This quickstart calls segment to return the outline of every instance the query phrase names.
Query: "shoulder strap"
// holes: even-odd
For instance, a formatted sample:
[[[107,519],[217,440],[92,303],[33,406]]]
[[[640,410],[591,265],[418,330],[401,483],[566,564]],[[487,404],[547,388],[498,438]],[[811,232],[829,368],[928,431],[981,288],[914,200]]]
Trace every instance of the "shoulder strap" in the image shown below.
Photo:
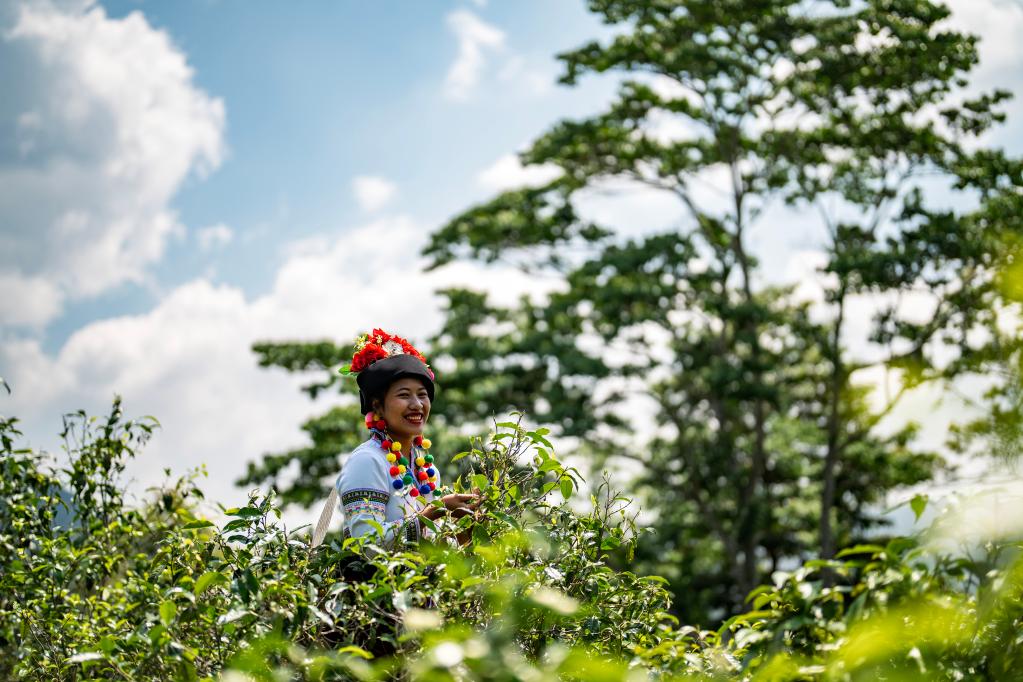
[[[321,544],[324,538],[332,517],[334,509],[337,505],[338,493],[336,486],[332,486],[331,491],[320,514],[319,519],[313,532],[311,540],[311,547],[314,548]]]

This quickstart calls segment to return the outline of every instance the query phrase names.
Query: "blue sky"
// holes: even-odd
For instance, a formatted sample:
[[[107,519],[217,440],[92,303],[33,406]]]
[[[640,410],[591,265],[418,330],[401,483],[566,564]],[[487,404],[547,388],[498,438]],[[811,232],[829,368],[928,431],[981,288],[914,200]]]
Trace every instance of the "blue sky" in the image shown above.
[[[535,0],[480,7],[472,3],[266,3],[255,12],[231,2],[147,3],[134,1],[101,3],[112,21],[140,11],[152,28],[165,31],[188,59],[196,87],[224,101],[227,113],[224,162],[205,178],[188,177],[173,200],[183,224],[193,229],[224,223],[234,234],[230,250],[198,252],[190,240],[169,240],[164,257],[152,268],[156,288],[124,285],[96,298],[72,302],[63,318],[45,331],[45,348],[54,352],[77,327],[95,318],[147,310],[168,287],[212,271],[252,295],[264,292],[281,260],[282,243],[339,228],[360,218],[360,208],[350,186],[355,176],[382,175],[400,188],[393,205],[434,225],[487,194],[476,184],[476,175],[501,155],[520,147],[559,117],[592,112],[613,90],[609,81],[571,90],[554,84],[558,69],[553,55],[605,31],[579,1],[541,2]],[[461,98],[445,96],[445,76],[459,57],[459,43],[447,17],[462,8],[504,33],[502,48],[488,50],[481,81]],[[517,68],[519,75],[499,75]]]
[[[545,171],[519,167],[513,154],[559,119],[598,112],[615,91],[612,79],[587,77],[579,88],[558,87],[556,53],[608,34],[580,0],[247,3],[216,0],[157,2],[138,0],[0,0],[0,200],[0,373],[15,389],[1,411],[19,416],[31,444],[56,451],[60,414],[80,407],[98,413],[119,392],[129,414],[155,414],[164,427],[131,471],[138,490],[161,479],[164,466],[179,472],[206,464],[211,499],[233,501],[240,494],[231,484],[250,459],[302,444],[298,423],[324,405],[313,406],[296,390],[302,379],[258,368],[249,346],[261,339],[350,338],[371,326],[387,326],[417,341],[437,329],[441,319],[435,288],[454,283],[479,284],[506,298],[552,286],[511,271],[462,264],[425,276],[418,253],[427,234],[451,216],[500,190],[545,177]],[[955,0],[953,24],[983,35],[978,85],[1023,91],[1022,5],[1008,0]],[[814,229],[804,220],[778,215],[757,243],[778,276],[802,277],[813,288]],[[589,195],[583,210],[626,231],[670,226],[680,214],[671,200],[645,192]],[[1010,108],[1010,122],[988,141],[1023,154],[1023,110],[1018,100]],[[910,408],[940,426],[932,396],[920,396]]]

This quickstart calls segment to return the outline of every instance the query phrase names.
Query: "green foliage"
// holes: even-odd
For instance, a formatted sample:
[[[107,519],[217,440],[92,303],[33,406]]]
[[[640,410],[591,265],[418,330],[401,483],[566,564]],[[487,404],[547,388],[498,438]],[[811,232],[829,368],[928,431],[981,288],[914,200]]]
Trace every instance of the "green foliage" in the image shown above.
[[[672,612],[665,579],[627,571],[638,536],[629,500],[603,483],[587,505],[567,505],[580,492],[578,473],[557,461],[543,429],[527,430],[518,421],[506,422],[458,456],[469,472],[454,487],[479,489],[484,500],[476,516],[435,524],[436,541],[386,551],[368,539],[333,538],[313,551],[303,529],[288,531],[279,521],[273,495],[252,494],[245,505],[225,510],[221,524],[196,516],[194,476],[165,485],[139,507],[128,506],[115,476],[152,432],[153,420],[125,421],[117,402],[108,417],[98,420],[79,413],[67,418],[68,465],[54,471],[42,455],[16,447],[20,436],[15,419],[0,420],[0,466],[0,676],[6,679],[55,680],[102,679],[248,680],[409,679],[507,680],[564,679],[632,680],[651,675],[669,679],[841,680],[860,679],[1005,679],[1023,663],[1023,566],[1020,543],[987,544],[978,555],[942,555],[911,537],[848,549],[833,561],[810,561],[749,594],[751,611],[730,619],[715,633],[680,624]],[[57,524],[55,511],[68,498],[70,523]],[[455,536],[471,529],[472,544],[459,547]]]
[[[607,555],[631,547],[636,536],[618,495],[611,494],[588,515],[578,515],[552,496],[570,497],[579,485],[576,473],[557,462],[543,429],[530,432],[511,421],[463,455],[471,473],[453,486],[480,488],[485,501],[472,526],[473,549],[458,549],[454,536],[473,519],[436,526],[438,542],[402,551],[385,551],[371,543],[337,537],[313,551],[305,538],[281,526],[274,496],[254,493],[245,505],[225,510],[226,521],[219,525],[195,515],[193,501],[202,497],[190,477],[165,487],[137,509],[127,505],[116,476],[153,429],[151,420],[125,421],[117,403],[105,421],[74,414],[66,420],[68,467],[48,472],[43,456],[13,447],[19,435],[14,419],[3,422],[0,606],[0,676],[51,680],[103,677],[162,679],[204,679],[227,669],[243,670],[260,680],[287,670],[315,679],[329,671],[362,676],[364,659],[384,658],[381,669],[398,664],[421,649],[416,629],[438,630],[440,624],[487,633],[494,646],[516,649],[527,666],[556,641],[617,657],[627,654],[636,644],[660,639],[673,623],[662,581],[612,569]],[[70,524],[61,527],[53,522],[63,489],[70,491]],[[306,651],[328,652],[309,658]]]
[[[977,137],[1002,120],[1003,90],[968,99],[961,93],[978,58],[977,39],[946,26],[949,9],[929,0],[803,3],[797,0],[590,0],[589,7],[615,31],[611,39],[561,53],[567,86],[591,74],[620,74],[619,96],[603,111],[586,119],[559,121],[521,154],[522,163],[552,166],[562,174],[546,186],[508,191],[451,219],[434,233],[424,252],[435,268],[459,259],[508,262],[552,278],[554,293],[502,309],[477,291],[448,291],[447,319],[432,352],[456,367],[445,375],[460,418],[471,422],[491,410],[524,409],[561,435],[578,437],[597,466],[609,458],[629,458],[643,465],[639,486],[658,532],[638,548],[644,570],[668,576],[676,596],[699,621],[715,620],[741,608],[744,595],[781,565],[815,556],[828,559],[884,522],[870,511],[888,490],[927,480],[943,466],[939,456],[915,446],[915,427],[879,430],[907,391],[925,382],[954,381],[968,374],[1004,378],[984,400],[994,419],[964,428],[960,445],[1001,443],[1008,452],[1018,440],[1018,307],[1015,271],[1023,177],[1020,161],[979,146]],[[770,284],[751,244],[792,239],[776,208],[783,205],[818,225],[824,285],[812,310],[791,286]],[[579,203],[612,181],[656,190],[676,199],[683,218],[674,226],[631,225],[628,236],[584,219]],[[897,387],[882,404],[867,397],[861,371],[871,367],[888,371]],[[866,343],[850,344],[850,316],[871,299],[878,308]],[[622,413],[622,399],[640,395],[635,415]],[[947,208],[949,196],[976,210]]]

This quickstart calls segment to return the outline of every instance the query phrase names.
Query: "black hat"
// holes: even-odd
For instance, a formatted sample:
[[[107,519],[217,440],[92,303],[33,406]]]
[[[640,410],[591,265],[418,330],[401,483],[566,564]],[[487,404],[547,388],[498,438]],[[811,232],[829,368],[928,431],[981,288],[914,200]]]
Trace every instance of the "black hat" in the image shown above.
[[[377,360],[357,374],[357,382],[360,389],[361,412],[365,415],[372,410],[372,398],[381,397],[393,383],[399,379],[409,377],[418,379],[422,381],[432,403],[435,393],[435,388],[432,371],[420,360],[411,354],[397,354]]]

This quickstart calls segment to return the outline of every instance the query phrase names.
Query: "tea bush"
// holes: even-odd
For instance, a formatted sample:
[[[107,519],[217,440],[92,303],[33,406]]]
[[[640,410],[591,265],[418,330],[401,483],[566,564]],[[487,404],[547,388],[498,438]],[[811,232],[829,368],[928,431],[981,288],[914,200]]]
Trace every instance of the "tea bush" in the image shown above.
[[[334,537],[312,550],[306,528],[287,530],[272,495],[254,491],[244,505],[226,510],[221,526],[198,515],[198,472],[168,483],[140,504],[129,504],[118,476],[159,426],[153,418],[126,420],[118,400],[104,419],[78,413],[65,418],[66,461],[60,467],[42,454],[20,448],[16,419],[0,419],[0,678],[48,680],[109,679],[482,679],[488,680],[682,678],[707,679],[1007,679],[1023,666],[1020,643],[1022,570],[1016,543],[987,544],[975,557],[938,555],[911,537],[850,549],[833,562],[809,562],[750,594],[749,608],[713,632],[677,622],[663,579],[627,571],[639,532],[627,498],[604,481],[579,512],[580,475],[557,460],[543,429],[529,430],[518,421],[506,422],[457,457],[466,471],[453,485],[455,490],[479,489],[484,501],[476,517],[434,524],[434,541],[386,550],[369,540]],[[467,531],[472,543],[458,545]]]

